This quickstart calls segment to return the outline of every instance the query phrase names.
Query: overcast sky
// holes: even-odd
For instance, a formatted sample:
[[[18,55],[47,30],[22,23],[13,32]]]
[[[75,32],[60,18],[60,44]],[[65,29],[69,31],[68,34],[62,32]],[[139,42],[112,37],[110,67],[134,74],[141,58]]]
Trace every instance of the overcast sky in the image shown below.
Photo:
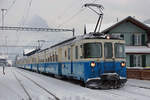
[[[118,16],[119,20],[120,20],[128,16],[136,16],[134,17],[142,21],[143,21],[150,18],[149,8],[150,6],[150,0],[0,0],[0,8],[4,8],[6,9],[10,8],[5,18],[5,25],[9,25],[16,26],[21,20],[25,19],[25,21],[27,21],[31,19],[34,15],[38,15],[45,19],[49,25],[49,27],[52,27],[57,28],[58,26],[62,28],[72,28],[74,27],[78,29],[83,28],[82,26],[85,24],[90,23],[95,23],[97,16],[96,14],[95,14],[91,11],[89,9],[84,9],[83,5],[83,4],[88,3],[95,1],[95,3],[98,3],[103,5],[105,9],[104,10],[104,18],[103,23],[108,23],[115,22]],[[31,7],[29,9],[30,1],[32,1]],[[14,3],[12,7],[11,5]],[[85,10],[81,11],[83,9]],[[13,2],[16,1],[15,3]]]
[[[12,26],[17,26],[22,22],[28,23],[36,14],[37,17],[37,15],[44,19],[48,24],[50,28],[68,28],[70,29],[75,28],[76,34],[83,34],[83,28],[85,24],[92,24],[96,22],[98,16],[90,10],[82,6],[86,3],[90,3],[94,2],[95,3],[102,4],[104,7],[104,17],[103,24],[101,25],[114,22],[114,24],[117,20],[118,17],[119,21],[128,16],[135,16],[138,20],[143,21],[150,18],[150,12],[149,14],[150,4],[150,0],[0,0],[0,9],[5,8],[3,9],[8,9],[7,13],[5,17],[5,25]],[[19,44],[25,43],[21,41],[36,41],[40,39],[49,40],[53,41],[54,40],[61,41],[63,36],[64,39],[73,35],[71,34],[60,34],[62,35],[57,34],[53,34],[40,32],[36,33],[32,32],[32,35],[28,32],[24,32],[8,31],[2,31],[0,36],[0,44],[6,44],[6,38],[8,39],[7,44]],[[1,17],[2,13],[0,11],[0,26],[1,24]],[[9,49],[12,51],[17,51],[15,50]],[[6,49],[2,50],[6,52]],[[58,40],[58,35],[60,36]],[[14,42],[9,42],[9,41],[13,41]],[[30,44],[32,43],[27,43]]]

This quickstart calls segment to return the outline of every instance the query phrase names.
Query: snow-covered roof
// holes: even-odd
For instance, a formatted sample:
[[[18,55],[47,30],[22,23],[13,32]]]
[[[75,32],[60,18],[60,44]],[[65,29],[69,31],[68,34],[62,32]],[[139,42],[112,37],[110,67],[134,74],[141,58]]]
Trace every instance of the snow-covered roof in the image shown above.
[[[104,33],[108,33],[107,32],[115,27],[116,27],[121,24],[127,21],[128,21],[143,29],[146,30],[150,30],[150,26],[134,18],[134,17],[129,16],[125,18],[126,19],[121,20],[118,22],[117,23],[113,23],[113,24],[100,32]]]
[[[150,27],[150,24],[145,24],[149,27]]]
[[[136,19],[130,16],[127,17],[123,19],[118,22],[110,23],[106,24],[102,24],[100,30],[100,32],[104,33],[103,32],[105,33],[108,29],[109,30],[114,27],[123,22],[127,20],[130,21],[135,24],[144,29],[150,29],[150,24],[143,23]],[[94,32],[94,31],[96,24],[86,24],[86,31],[87,33]]]
[[[0,59],[7,59],[8,57],[8,55],[0,55]]]
[[[128,53],[136,53],[140,54],[141,52],[141,54],[150,53],[150,48],[146,46],[126,46],[125,48],[125,52]]]
[[[27,54],[35,50],[35,48],[33,49],[24,49],[24,54]]]

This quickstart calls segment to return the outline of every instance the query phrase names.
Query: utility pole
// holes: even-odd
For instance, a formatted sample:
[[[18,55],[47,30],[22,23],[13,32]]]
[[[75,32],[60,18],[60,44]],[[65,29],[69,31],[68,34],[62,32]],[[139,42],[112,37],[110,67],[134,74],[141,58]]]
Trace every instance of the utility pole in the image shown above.
[[[1,9],[2,13],[2,29],[3,31],[4,23],[4,15],[6,10],[7,12],[7,9]],[[2,55],[3,55],[3,54],[2,53]]]
[[[46,40],[40,40],[36,41],[38,42],[38,48],[36,49],[41,49],[42,46],[45,41]]]
[[[4,27],[4,16],[6,10],[7,12],[7,9],[1,9],[2,13],[2,27]]]

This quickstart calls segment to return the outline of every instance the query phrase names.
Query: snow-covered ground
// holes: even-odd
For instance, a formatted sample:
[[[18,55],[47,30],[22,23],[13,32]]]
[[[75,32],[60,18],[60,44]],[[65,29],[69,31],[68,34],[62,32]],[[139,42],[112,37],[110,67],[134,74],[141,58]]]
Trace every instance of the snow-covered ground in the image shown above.
[[[0,67],[0,100],[30,100],[28,99],[37,100],[51,100],[55,98],[46,91],[48,91],[59,98],[61,100],[149,100],[150,98],[150,81],[143,80],[139,80],[129,79],[125,86],[125,87],[119,89],[101,90],[90,89],[79,86],[81,85],[70,83],[72,82],[68,82],[43,75],[37,73],[24,70],[16,68],[8,67],[5,70],[6,75],[3,75],[2,71],[2,67]],[[38,85],[36,84],[35,83],[35,82],[39,84]],[[30,80],[32,79],[33,81]]]

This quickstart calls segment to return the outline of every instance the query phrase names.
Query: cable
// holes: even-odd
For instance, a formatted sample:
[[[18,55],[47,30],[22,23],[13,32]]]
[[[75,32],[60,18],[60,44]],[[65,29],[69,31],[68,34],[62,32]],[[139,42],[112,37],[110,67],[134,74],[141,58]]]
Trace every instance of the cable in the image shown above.
[[[5,17],[7,14],[16,2],[16,0],[14,0],[11,5],[7,8],[7,10],[4,15]],[[0,18],[0,23],[2,21]]]
[[[84,8],[81,9],[76,13],[67,20],[60,24],[58,27],[59,28],[64,25],[66,24],[64,23],[68,23],[78,15],[86,9]],[[94,3],[98,0],[94,0],[94,1],[91,2]],[[83,8],[83,5],[86,3],[83,3],[82,6]],[[83,1],[85,0],[80,0]]]
[[[72,2],[69,6],[65,8],[63,12],[57,17],[59,18],[61,17],[59,16],[64,17],[64,14],[65,16],[69,9],[70,10],[71,10],[75,4],[76,2],[77,1],[73,2]]]
[[[24,20],[23,21],[23,27],[28,18],[30,11],[31,6],[32,4],[32,0],[30,0],[29,3],[29,7],[27,8],[27,12]]]
[[[8,8],[6,13],[5,14],[6,16],[7,14],[11,9],[16,2],[18,0],[14,0],[10,6]]]
[[[86,9],[84,8],[80,10],[72,16],[67,20],[63,22],[63,23],[58,26],[58,28],[59,28],[65,24],[67,22],[68,23],[69,22],[82,12]]]
[[[23,15],[22,18],[23,21],[22,24],[23,27],[29,15],[30,9],[32,4],[32,0],[30,0],[29,3],[26,3],[30,6],[28,8],[27,6],[27,11],[26,15]],[[16,43],[17,45],[19,41],[20,43],[19,38],[18,32],[17,30],[16,36],[17,38]],[[24,11],[25,13],[25,8]],[[21,26],[20,24],[19,26]]]

